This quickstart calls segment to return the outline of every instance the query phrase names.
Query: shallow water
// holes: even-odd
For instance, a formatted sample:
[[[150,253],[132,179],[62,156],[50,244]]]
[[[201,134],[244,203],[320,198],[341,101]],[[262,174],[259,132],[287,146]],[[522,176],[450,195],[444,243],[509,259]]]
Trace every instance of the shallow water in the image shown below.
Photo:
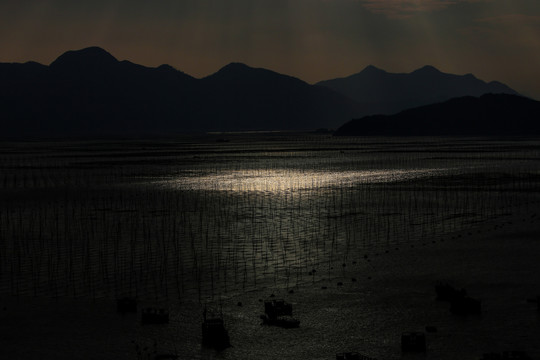
[[[519,212],[534,208],[539,196],[539,144],[536,140],[450,139],[338,139],[321,136],[280,135],[250,137],[230,136],[230,142],[218,143],[212,137],[153,141],[34,143],[2,144],[0,191],[3,201],[0,207],[2,250],[0,257],[0,293],[7,298],[61,299],[67,308],[73,307],[69,299],[77,299],[90,308],[96,304],[96,318],[105,317],[95,324],[85,318],[89,331],[113,322],[115,344],[102,339],[94,344],[110,352],[121,348],[127,359],[136,355],[131,339],[145,344],[157,338],[161,347],[182,352],[186,357],[215,357],[213,353],[200,352],[200,304],[218,307],[221,301],[231,328],[231,337],[243,341],[218,357],[229,358],[330,358],[344,346],[383,358],[400,358],[397,336],[405,328],[421,328],[429,314],[439,314],[438,305],[432,305],[429,271],[414,268],[423,261],[414,249],[450,235],[491,224]],[[111,300],[125,295],[136,296],[146,304],[170,307],[176,320],[168,327],[151,329],[138,327],[136,320],[113,318]],[[258,299],[277,291],[294,301],[303,328],[286,332],[260,327],[258,316],[261,305]],[[338,290],[331,279],[354,277],[360,281]],[[368,273],[387,285],[370,290],[366,285]],[[376,267],[364,260],[377,254],[385,257]],[[92,343],[92,336],[81,337],[68,354],[76,353],[80,342]],[[445,358],[443,340],[433,353],[434,358]],[[26,309],[45,321],[56,309],[43,313]],[[318,301],[322,282],[333,289]],[[422,318],[414,319],[415,311],[425,312]],[[403,274],[410,274],[400,283],[397,279]],[[401,296],[400,306],[391,305]],[[245,306],[235,306],[239,297]],[[398,255],[406,248],[409,255]],[[40,326],[33,336],[40,337]],[[473,344],[463,350],[472,352]],[[297,289],[294,295],[286,290]]]

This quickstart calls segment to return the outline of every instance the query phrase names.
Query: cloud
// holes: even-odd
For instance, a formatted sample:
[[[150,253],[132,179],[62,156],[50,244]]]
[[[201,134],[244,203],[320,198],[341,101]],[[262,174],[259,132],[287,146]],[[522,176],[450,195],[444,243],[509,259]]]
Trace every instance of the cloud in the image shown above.
[[[488,1],[486,0],[361,0],[363,6],[374,13],[382,14],[392,18],[404,18],[409,17],[417,13],[439,11],[458,3]]]

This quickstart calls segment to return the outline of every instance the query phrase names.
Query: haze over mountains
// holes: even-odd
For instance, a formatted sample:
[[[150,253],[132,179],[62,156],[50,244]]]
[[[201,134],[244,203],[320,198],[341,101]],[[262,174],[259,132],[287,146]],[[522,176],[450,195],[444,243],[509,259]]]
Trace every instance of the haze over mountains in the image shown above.
[[[478,79],[473,74],[457,75],[444,73],[431,66],[425,66],[408,74],[396,73],[389,73],[370,65],[359,73],[347,77],[319,82],[317,85],[324,86],[341,93],[358,102],[367,112],[361,115],[384,114],[392,114],[406,109],[445,101],[455,97],[472,96],[476,97],[489,93],[501,93],[518,95],[518,93],[502,83],[495,81],[487,83]]]
[[[505,85],[495,82],[487,84],[471,75],[460,76],[444,74],[428,66],[409,74],[390,74],[372,67],[348,78],[331,80],[312,85],[293,77],[280,74],[269,70],[252,68],[241,63],[231,63],[210,76],[198,79],[166,65],[150,68],[127,61],[119,61],[103,49],[93,47],[75,51],[68,51],[48,66],[32,62],[21,64],[0,63],[0,130],[3,137],[134,136],[172,135],[182,133],[216,131],[294,130],[308,130],[320,128],[337,128],[351,119],[377,113],[390,113],[422,103],[429,103],[456,96],[475,95],[491,92],[517,93]]]

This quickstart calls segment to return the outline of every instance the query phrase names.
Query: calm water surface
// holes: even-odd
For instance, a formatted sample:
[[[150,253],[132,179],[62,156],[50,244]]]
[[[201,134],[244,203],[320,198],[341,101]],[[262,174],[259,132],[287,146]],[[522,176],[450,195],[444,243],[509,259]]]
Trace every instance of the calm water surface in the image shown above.
[[[215,357],[215,353],[200,351],[200,314],[203,305],[225,308],[233,339],[243,339],[219,358],[300,359],[324,359],[345,348],[387,358],[400,358],[398,336],[405,326],[423,329],[426,319],[441,312],[432,302],[432,278],[423,278],[423,272],[413,267],[427,260],[412,249],[455,234],[489,224],[535,206],[540,188],[540,143],[532,138],[519,140],[415,138],[405,139],[358,139],[295,135],[249,136],[231,135],[228,142],[217,142],[211,137],[153,141],[29,143],[3,143],[0,161],[1,226],[0,293],[7,299],[31,299],[26,310],[45,321],[57,308],[39,312],[41,299],[52,299],[68,310],[77,306],[71,301],[91,301],[96,321],[86,318],[79,325],[95,333],[102,323],[112,323],[114,344],[98,337],[93,344],[118,358],[136,358],[134,342],[178,352],[187,358]],[[260,298],[275,292],[293,300],[303,327],[298,330],[270,332],[259,324]],[[136,320],[109,314],[111,301],[120,296],[134,296],[147,305],[168,307],[174,320],[169,327],[141,328]],[[65,353],[71,357],[94,340],[83,337],[68,344]],[[334,278],[359,278],[336,291]],[[444,341],[436,340],[438,355],[432,358],[444,358]],[[369,275],[372,280],[380,280],[376,291],[364,284]],[[320,298],[320,284],[332,285],[332,291]],[[412,290],[415,283],[428,301],[424,304]],[[70,326],[59,320],[58,334]],[[376,265],[365,261],[379,255]],[[14,354],[25,345],[11,347]],[[422,316],[413,317],[415,308]],[[495,338],[489,334],[486,345]],[[77,318],[77,309],[70,316]]]

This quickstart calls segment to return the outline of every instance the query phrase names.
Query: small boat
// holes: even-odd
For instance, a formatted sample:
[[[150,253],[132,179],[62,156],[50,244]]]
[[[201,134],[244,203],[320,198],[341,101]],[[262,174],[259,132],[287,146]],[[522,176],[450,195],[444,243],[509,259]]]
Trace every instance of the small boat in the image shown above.
[[[284,328],[295,328],[299,327],[300,321],[292,317],[292,305],[280,299],[276,299],[270,300],[264,302],[265,308],[265,314],[260,316],[263,321],[263,324],[267,325],[283,327]]]
[[[231,347],[229,335],[224,325],[223,316],[219,317],[207,318],[206,313],[206,307],[203,313],[202,334],[202,347],[213,348],[218,351]]]
[[[437,296],[436,300],[441,301],[452,301],[453,299],[465,297],[467,293],[465,289],[458,290],[449,284],[445,282],[439,282],[435,285],[435,289]]]
[[[280,299],[273,300],[269,300],[264,302],[265,308],[265,313],[268,317],[285,316],[292,316],[292,305]]]
[[[179,358],[178,355],[172,354],[157,354],[154,356],[154,360],[174,360]]]
[[[527,301],[529,303],[535,303],[537,304],[537,308],[540,312],[540,296],[538,296],[534,298],[528,298]]]
[[[274,318],[271,318],[266,315],[261,315],[261,319],[263,320],[263,324],[273,326],[278,326],[284,328],[298,328],[300,324],[300,321],[290,316],[278,316]]]
[[[401,344],[402,352],[426,352],[426,343],[425,334],[422,332],[409,332],[407,333],[403,333],[401,337]]]
[[[480,360],[531,360],[531,358],[525,352],[521,351],[504,351],[506,352],[498,353],[485,353]]]
[[[376,359],[360,354],[357,352],[349,352],[345,353],[340,353],[336,354],[336,360],[376,360]]]
[[[162,308],[159,309],[155,308],[146,308],[142,310],[141,318],[141,322],[143,325],[148,324],[165,324],[169,323],[169,312]]]
[[[137,303],[136,299],[128,297],[124,297],[124,298],[117,299],[117,312],[122,314],[129,313],[137,313]]]
[[[450,310],[453,314],[460,315],[477,315],[481,314],[481,301],[466,296],[464,297],[454,298],[451,302]]]

